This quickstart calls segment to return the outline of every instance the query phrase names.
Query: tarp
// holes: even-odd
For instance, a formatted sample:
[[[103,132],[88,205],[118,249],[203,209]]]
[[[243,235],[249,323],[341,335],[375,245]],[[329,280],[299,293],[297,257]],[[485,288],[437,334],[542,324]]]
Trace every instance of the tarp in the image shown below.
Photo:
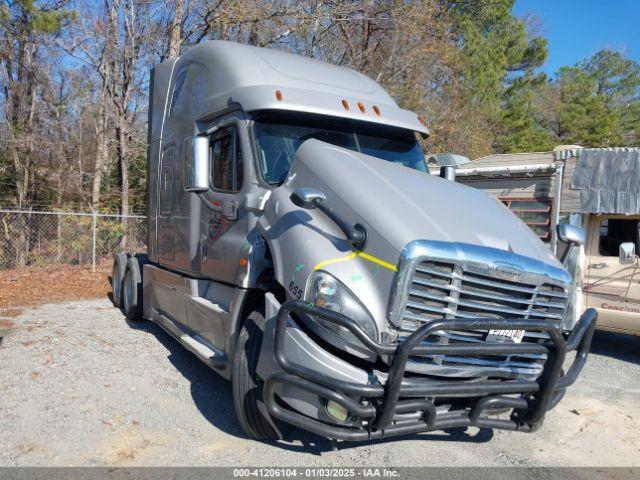
[[[611,148],[609,149],[582,149],[578,151],[578,158],[576,166],[571,182],[571,188],[580,190],[581,208],[581,213],[636,214],[640,214],[640,148]]]

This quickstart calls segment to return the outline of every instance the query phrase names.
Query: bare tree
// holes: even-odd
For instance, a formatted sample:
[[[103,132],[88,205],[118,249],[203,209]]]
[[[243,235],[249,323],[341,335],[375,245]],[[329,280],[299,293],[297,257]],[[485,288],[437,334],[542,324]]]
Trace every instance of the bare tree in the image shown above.
[[[98,2],[73,2],[69,0],[0,0],[0,141],[0,200],[26,208],[76,202],[97,209],[125,212],[144,208],[146,132],[149,69],[159,62],[205,40],[222,39],[285,50],[361,71],[384,86],[401,106],[415,111],[426,118],[432,133],[427,147],[432,151],[457,150],[473,157],[493,152],[495,122],[487,117],[486,109],[470,101],[469,83],[464,81],[465,64],[456,30],[459,20],[452,10],[463,8],[466,15],[481,15],[497,2],[460,2],[452,0],[199,0],[105,0]],[[538,125],[558,136],[558,113],[563,110],[558,91],[551,86],[535,98]],[[27,251],[28,228],[14,234],[5,230],[5,235],[18,251]]]
[[[173,2],[174,8],[173,17],[169,26],[168,33],[167,53],[166,54],[167,57],[175,57],[179,56],[183,39],[182,34],[182,25],[184,13],[184,0],[176,0]]]
[[[0,15],[0,62],[2,66],[2,91],[5,102],[2,109],[8,134],[9,152],[12,168],[12,192],[16,205],[21,208],[30,208],[34,198],[37,162],[35,152],[35,126],[39,120],[39,113],[36,107],[38,100],[38,89],[41,84],[39,74],[41,57],[47,37],[56,35],[72,15],[64,9],[68,1],[51,1],[37,7],[32,1],[2,1],[2,15]],[[26,220],[22,218],[23,225],[19,226],[12,240],[15,246],[18,265],[25,265],[27,261],[29,231]]]

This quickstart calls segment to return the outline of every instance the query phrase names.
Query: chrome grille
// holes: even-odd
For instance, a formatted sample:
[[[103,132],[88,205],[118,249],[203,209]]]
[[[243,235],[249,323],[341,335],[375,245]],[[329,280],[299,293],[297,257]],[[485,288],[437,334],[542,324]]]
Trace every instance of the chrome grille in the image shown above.
[[[396,327],[400,341],[425,323],[435,320],[462,318],[546,319],[560,325],[564,318],[568,299],[566,273],[554,267],[543,268],[544,264],[507,252],[473,246],[452,248],[450,258],[446,257],[439,241],[432,257],[424,246],[431,242],[422,242],[421,255],[405,258],[401,261],[400,278],[404,280],[397,288],[395,302],[391,311],[391,318]],[[475,377],[492,377],[509,378],[536,377],[541,373],[545,357],[541,355],[523,354],[507,356],[471,357],[442,356],[411,358],[406,370],[434,375],[466,378]],[[484,342],[488,331],[458,332],[440,331],[424,341],[441,343]],[[532,342],[544,341],[546,335],[539,332],[526,332],[523,341]],[[506,272],[491,270],[491,265],[506,263],[519,266]],[[511,276],[509,271],[519,273]]]

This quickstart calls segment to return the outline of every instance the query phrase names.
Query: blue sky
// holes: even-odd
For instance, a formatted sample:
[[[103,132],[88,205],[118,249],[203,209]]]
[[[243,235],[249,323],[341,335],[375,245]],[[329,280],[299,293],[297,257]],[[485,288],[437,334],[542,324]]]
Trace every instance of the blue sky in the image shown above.
[[[540,29],[539,34],[548,40],[548,59],[541,69],[552,77],[560,66],[572,65],[603,48],[607,48],[624,52],[631,59],[640,62],[640,0],[516,0],[513,13],[520,18],[530,13],[538,18]]]

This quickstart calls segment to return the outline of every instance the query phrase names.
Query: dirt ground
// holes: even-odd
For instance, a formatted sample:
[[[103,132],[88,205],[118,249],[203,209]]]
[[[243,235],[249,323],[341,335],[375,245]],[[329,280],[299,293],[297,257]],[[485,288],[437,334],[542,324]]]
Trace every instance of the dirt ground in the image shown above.
[[[148,322],[128,323],[106,298],[43,305],[0,317],[0,466],[118,466],[250,465],[259,466],[378,466],[640,466],[640,338],[597,332],[591,356],[581,378],[556,409],[550,412],[542,429],[534,434],[470,429],[468,433],[437,433],[392,440],[343,445],[335,452],[327,440],[298,431],[289,441],[265,443],[245,439],[234,417],[230,385],[201,363],[157,326]]]
[[[52,265],[44,267],[36,267],[32,266],[5,270],[0,270],[0,310],[13,309],[14,314],[20,311],[18,307],[35,305],[87,298],[104,298],[110,290],[109,277],[112,266],[111,260],[106,260],[96,264],[96,272],[91,272],[91,265]],[[6,310],[3,315],[7,316]]]

